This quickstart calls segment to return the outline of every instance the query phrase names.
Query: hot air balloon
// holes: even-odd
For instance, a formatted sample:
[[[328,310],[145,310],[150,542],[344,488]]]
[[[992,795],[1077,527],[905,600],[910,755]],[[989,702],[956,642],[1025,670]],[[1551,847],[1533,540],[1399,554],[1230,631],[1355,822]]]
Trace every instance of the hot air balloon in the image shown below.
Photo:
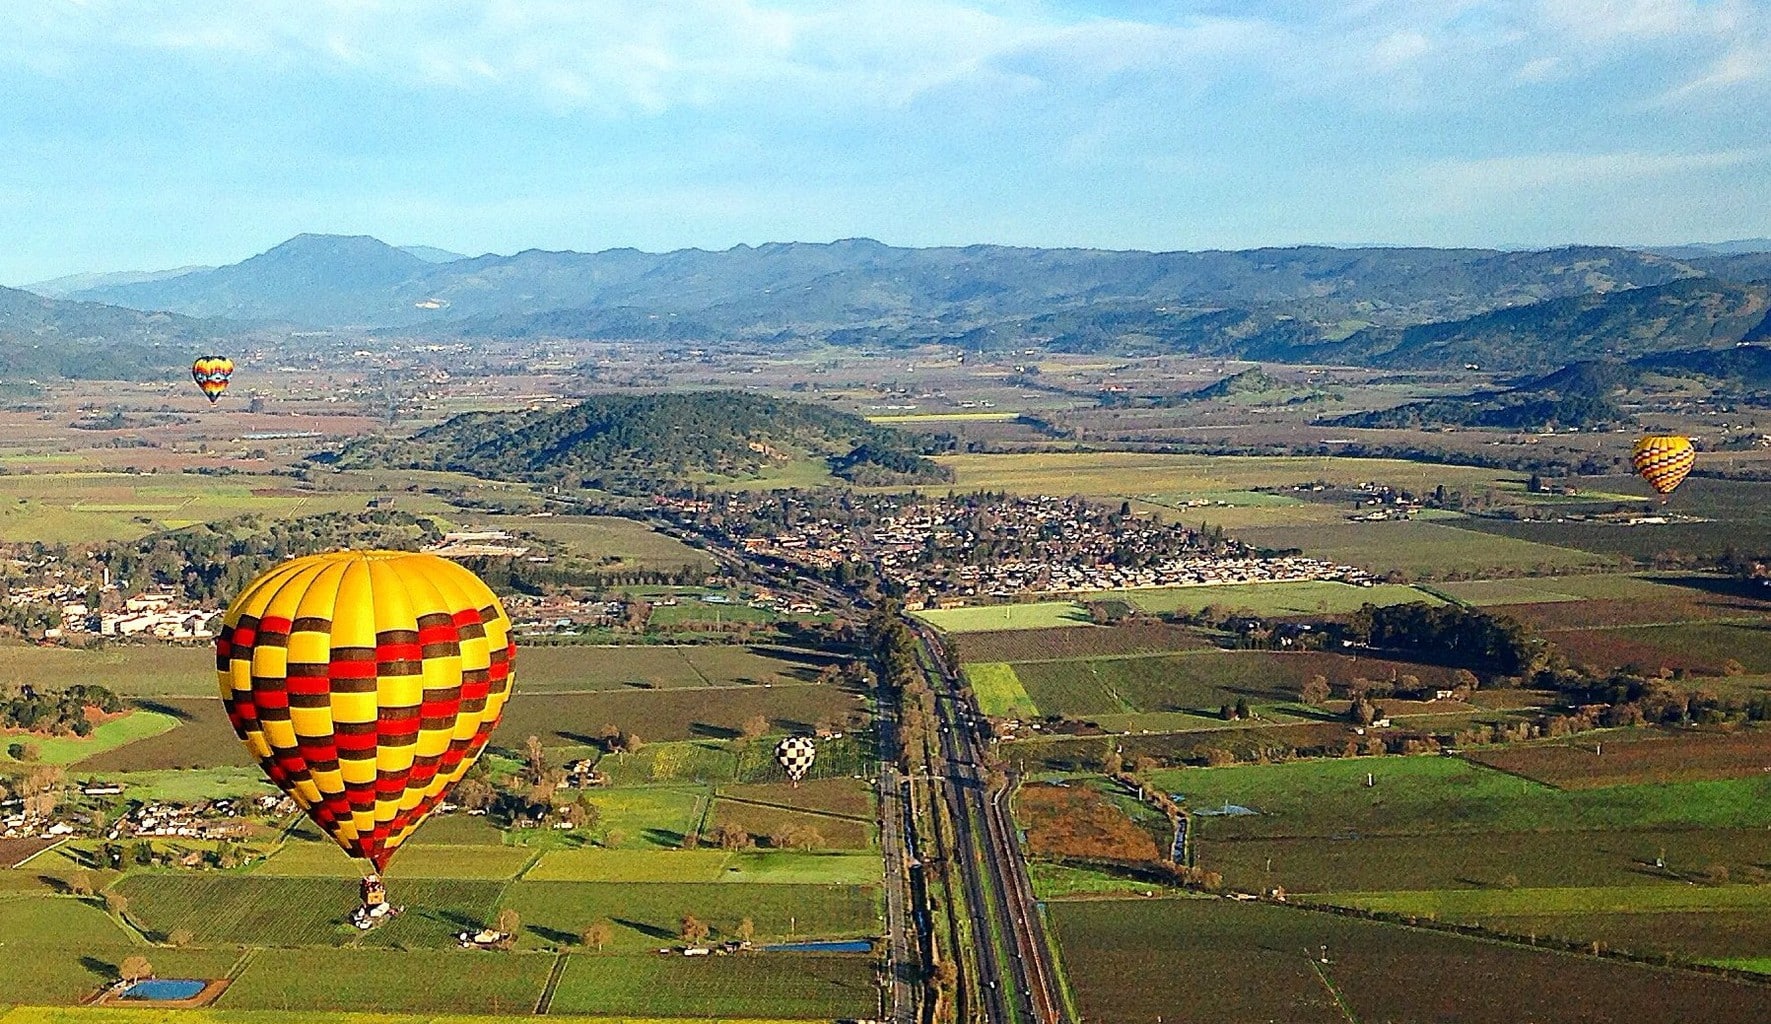
[[[195,360],[192,366],[192,376],[199,387],[213,405],[227,389],[234,366],[233,361],[225,356],[202,356]]]
[[[1689,439],[1684,436],[1645,436],[1633,447],[1632,466],[1663,498],[1677,488],[1689,473],[1695,463],[1695,450]]]
[[[798,735],[783,738],[776,746],[774,752],[776,760],[780,763],[795,787],[810,769],[815,759],[816,751],[815,741],[809,736]]]
[[[226,612],[215,650],[221,691],[231,724],[269,777],[350,855],[368,861],[378,873],[481,754],[512,690],[514,652],[508,619],[495,595],[471,571],[434,555],[392,551],[341,551],[293,559],[264,572],[239,595]]]

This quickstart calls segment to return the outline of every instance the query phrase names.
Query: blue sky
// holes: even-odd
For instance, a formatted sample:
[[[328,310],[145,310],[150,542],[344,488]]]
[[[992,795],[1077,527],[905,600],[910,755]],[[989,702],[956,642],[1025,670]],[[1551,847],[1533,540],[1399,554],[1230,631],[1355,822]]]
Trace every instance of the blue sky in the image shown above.
[[[0,281],[14,284],[66,273],[237,261],[301,231],[356,233],[474,253],[530,248],[671,248],[867,236],[903,246],[984,242],[1164,249],[1232,248],[1304,242],[1457,245],[1644,244],[1771,235],[1771,0],[1131,0],[1093,3],[975,0],[803,3],[751,0],[34,0],[0,8]]]

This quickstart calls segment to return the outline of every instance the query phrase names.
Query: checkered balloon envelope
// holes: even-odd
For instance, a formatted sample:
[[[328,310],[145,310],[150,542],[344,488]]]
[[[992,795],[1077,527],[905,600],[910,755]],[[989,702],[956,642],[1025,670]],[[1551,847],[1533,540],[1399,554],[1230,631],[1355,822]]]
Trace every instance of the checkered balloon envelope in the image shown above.
[[[800,735],[786,737],[777,744],[774,751],[776,759],[781,765],[790,779],[796,783],[806,775],[815,760],[816,746],[813,737]]]

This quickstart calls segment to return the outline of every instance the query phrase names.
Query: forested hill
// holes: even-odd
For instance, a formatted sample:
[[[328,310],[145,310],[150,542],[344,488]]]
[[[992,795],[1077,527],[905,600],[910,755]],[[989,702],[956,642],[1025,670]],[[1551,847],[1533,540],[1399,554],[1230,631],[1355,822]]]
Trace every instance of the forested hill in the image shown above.
[[[750,477],[803,459],[823,459],[832,471],[859,483],[903,481],[936,482],[947,479],[946,471],[921,455],[914,438],[850,414],[813,405],[738,392],[710,392],[596,396],[568,409],[523,414],[479,413],[463,414],[406,440],[355,443],[338,456],[340,465],[458,470],[483,477],[546,481],[628,494],[645,494],[674,483]]]
[[[1610,293],[1568,297],[1492,312],[1455,322],[1423,324],[1401,329],[1366,329],[1339,343],[1317,345],[1310,350],[1316,360],[1393,367],[1454,367],[1467,362],[1494,369],[1550,369],[1573,361],[1598,358],[1627,359],[1657,352],[1730,347],[1754,333],[1771,311],[1771,283],[1741,284],[1709,278],[1688,278],[1665,284]]]
[[[203,347],[234,332],[234,327],[168,313],[147,313],[95,303],[47,299],[25,291],[0,287],[0,378],[156,379],[186,368]]]

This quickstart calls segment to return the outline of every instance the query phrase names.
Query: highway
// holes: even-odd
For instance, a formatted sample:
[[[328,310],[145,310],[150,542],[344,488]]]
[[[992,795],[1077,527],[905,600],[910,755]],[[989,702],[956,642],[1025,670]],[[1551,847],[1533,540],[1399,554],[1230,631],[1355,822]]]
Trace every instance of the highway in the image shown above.
[[[958,699],[958,679],[928,627],[912,623],[938,670],[937,717],[948,785],[944,786],[956,832],[950,853],[971,909],[987,1021],[1004,1023],[1061,1024],[1068,1019],[1025,863],[1005,801],[1005,792],[988,793],[983,766],[984,742],[971,724],[979,717]],[[993,937],[987,913],[1000,923],[1001,935]]]

